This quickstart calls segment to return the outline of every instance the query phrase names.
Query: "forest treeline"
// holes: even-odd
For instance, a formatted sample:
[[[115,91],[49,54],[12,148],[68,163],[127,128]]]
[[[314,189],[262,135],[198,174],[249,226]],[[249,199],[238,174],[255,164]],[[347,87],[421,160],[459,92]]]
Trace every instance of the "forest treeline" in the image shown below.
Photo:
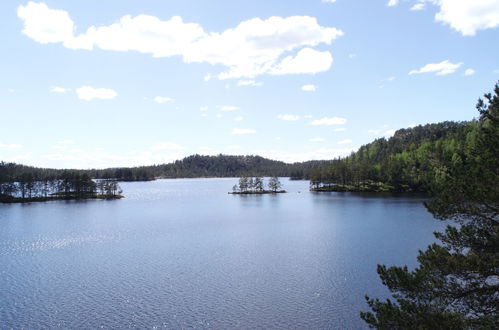
[[[389,139],[381,138],[363,146],[356,152],[347,157],[326,161],[312,161],[290,164],[257,156],[245,156],[223,155],[211,156],[195,155],[167,164],[136,167],[81,170],[70,170],[75,173],[88,175],[91,179],[99,179],[125,181],[146,181],[161,178],[226,177],[252,176],[257,177],[290,177],[294,179],[311,179],[311,189],[318,191],[428,191],[435,179],[446,169],[462,159],[464,152],[475,139],[477,121],[463,122],[446,121],[441,123],[424,125],[399,130]],[[37,168],[17,164],[0,162],[0,181],[12,181],[24,175],[32,175],[37,182],[47,177],[58,177],[66,170]]]
[[[394,136],[388,139],[381,138],[359,148],[359,150],[344,158],[334,160],[312,172],[310,176],[312,190],[321,191],[390,191],[409,192],[416,191],[427,192],[440,174],[462,159],[465,152],[476,138],[476,121],[466,122],[457,122],[447,121],[442,123],[422,125],[413,128],[401,129],[395,132]]]
[[[443,232],[433,233],[438,241],[419,251],[417,267],[378,265],[377,271],[383,284],[391,291],[392,299],[366,297],[370,310],[361,313],[361,317],[371,328],[382,329],[499,329],[499,97],[499,82],[492,93],[487,93],[477,103],[478,117],[476,121],[466,124],[451,126],[445,135],[438,139],[422,134],[419,142],[407,152],[397,151],[387,158],[402,159],[404,167],[399,171],[406,176],[407,183],[418,178],[417,174],[411,175],[411,167],[420,150],[428,150],[426,160],[420,165],[429,166],[427,180],[432,181],[432,199],[425,203],[426,209],[438,219],[453,221]],[[393,138],[405,139],[404,133]],[[419,134],[408,139],[419,140]],[[434,129],[430,126],[425,128],[428,133]],[[416,166],[414,173],[419,172]]]
[[[115,179],[119,181],[147,181],[159,178],[183,178],[206,177],[225,177],[258,176],[272,177],[270,176],[289,177],[296,179],[308,179],[313,170],[327,163],[327,161],[312,161],[290,164],[257,156],[244,156],[224,155],[220,154],[216,156],[193,155],[169,164],[135,167],[80,170],[70,170],[76,173],[85,174],[94,179]],[[14,178],[29,174],[37,178],[42,179],[48,176],[58,176],[66,170],[39,168],[10,163],[0,162],[0,181],[5,178]]]

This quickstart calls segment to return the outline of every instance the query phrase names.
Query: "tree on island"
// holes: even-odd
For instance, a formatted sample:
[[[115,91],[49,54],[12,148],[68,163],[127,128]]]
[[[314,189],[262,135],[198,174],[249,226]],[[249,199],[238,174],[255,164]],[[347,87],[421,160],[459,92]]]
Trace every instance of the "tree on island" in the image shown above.
[[[121,195],[122,191],[117,181],[115,180],[99,180],[97,184],[97,188],[101,196],[114,196]]]
[[[268,183],[268,187],[271,191],[275,192],[279,191],[282,187],[282,185],[278,178],[278,177],[273,176],[275,177],[271,177]]]
[[[242,192],[247,192],[250,187],[249,183],[249,178],[246,176],[244,176],[239,179],[239,191]]]
[[[121,197],[122,190],[116,180],[100,180],[96,182],[86,173],[78,171],[73,171],[65,170],[56,175],[49,175],[41,177],[36,177],[30,172],[23,173],[18,176],[8,176],[0,175],[0,202],[18,202],[41,201],[63,199],[72,199],[103,198],[108,199]]]
[[[232,187],[232,194],[252,194],[275,193],[283,193],[286,191],[280,190],[282,185],[278,178],[274,177],[270,178],[268,185],[269,189],[265,191],[264,184],[264,179],[261,177],[248,177],[244,176],[239,179],[239,183]]]
[[[253,181],[253,189],[256,191],[264,191],[264,187],[263,178],[261,177],[255,177]]]
[[[499,84],[496,84],[494,94],[485,94],[486,101],[479,100],[477,107],[480,115],[476,128],[467,139],[467,146],[463,153],[453,155],[453,167],[441,167],[433,189],[436,198],[426,204],[427,208],[436,218],[456,220],[460,227],[447,226],[445,233],[434,233],[443,244],[433,244],[418,255],[419,266],[411,272],[407,267],[388,267],[378,264],[378,272],[383,283],[388,287],[396,301],[373,299],[366,297],[372,312],[362,312],[361,316],[371,328],[386,329],[499,329],[499,131]]]

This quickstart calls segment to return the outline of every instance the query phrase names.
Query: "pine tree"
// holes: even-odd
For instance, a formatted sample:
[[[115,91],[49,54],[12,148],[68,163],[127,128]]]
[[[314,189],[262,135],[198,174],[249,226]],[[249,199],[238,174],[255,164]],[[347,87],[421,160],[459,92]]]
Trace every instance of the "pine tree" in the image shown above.
[[[479,100],[477,107],[480,114],[475,131],[468,136],[468,146],[462,154],[456,154],[451,168],[442,167],[437,174],[438,178],[433,189],[435,198],[425,205],[436,218],[454,220],[459,223],[459,227],[448,226],[444,232],[435,234],[442,244],[433,244],[418,256],[419,266],[411,272],[405,267],[388,267],[378,264],[378,272],[384,285],[390,289],[396,302],[391,300],[383,301],[366,297],[373,312],[362,312],[361,316],[371,327],[381,329],[499,329],[499,128],[499,84],[496,84],[494,94],[485,94],[486,101]]]
[[[255,177],[254,182],[254,188],[256,191],[260,191],[260,192],[264,190],[263,179],[262,177]]]
[[[239,178],[239,191],[242,192],[246,192],[248,190],[249,186],[249,181],[248,177],[244,176]]]
[[[271,177],[268,183],[269,190],[274,191],[272,192],[276,192],[283,187],[282,186],[282,185],[278,178],[279,177]]]

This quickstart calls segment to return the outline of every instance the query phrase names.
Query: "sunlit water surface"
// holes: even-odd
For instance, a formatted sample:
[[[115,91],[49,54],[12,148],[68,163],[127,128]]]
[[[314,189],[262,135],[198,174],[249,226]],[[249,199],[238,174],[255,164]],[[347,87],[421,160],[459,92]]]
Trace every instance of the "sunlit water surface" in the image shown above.
[[[0,328],[30,329],[67,328],[208,328],[217,329],[238,328],[353,329],[365,328],[358,311],[367,310],[363,295],[383,297],[388,294],[376,275],[377,263],[416,266],[416,253],[434,240],[432,232],[444,227],[424,209],[421,197],[384,197],[343,193],[310,193],[307,182],[282,180],[288,194],[243,196],[226,194],[238,179],[180,179],[121,184],[127,198],[111,201],[77,201],[0,205]]]

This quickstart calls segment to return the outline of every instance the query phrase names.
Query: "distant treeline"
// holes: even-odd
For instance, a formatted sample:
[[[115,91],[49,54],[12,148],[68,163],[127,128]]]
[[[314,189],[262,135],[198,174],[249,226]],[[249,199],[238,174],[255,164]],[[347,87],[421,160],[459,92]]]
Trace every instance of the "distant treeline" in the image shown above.
[[[419,191],[426,192],[444,170],[464,158],[464,154],[476,137],[476,122],[447,122],[438,123],[398,130],[390,139],[380,138],[364,146],[349,156],[328,161],[312,161],[290,164],[257,156],[239,156],[225,155],[209,156],[195,155],[167,164],[137,167],[82,170],[70,170],[74,173],[84,174],[93,179],[99,179],[125,181],[146,181],[161,178],[224,177],[289,177],[293,179],[311,179],[311,189],[318,191]],[[32,175],[35,181],[41,181],[48,177],[60,177],[66,170],[46,169],[1,162],[0,167],[0,182],[17,180],[23,175]]]
[[[81,170],[70,170],[76,173],[85,174],[94,179],[115,179],[119,181],[147,181],[159,178],[178,178],[211,177],[269,176],[290,177],[294,179],[309,179],[312,171],[328,161],[312,161],[290,164],[257,156],[242,156],[224,155],[210,156],[194,155],[168,164],[136,167]],[[24,174],[29,174],[38,179],[49,177],[55,177],[61,175],[65,170],[38,168],[11,163],[0,162],[0,183],[3,177],[19,177]]]
[[[476,122],[447,122],[432,124],[399,130],[389,139],[382,138],[363,146],[356,152],[345,158],[333,160],[328,164],[313,171],[310,178],[312,189],[318,191],[419,191],[426,192],[445,169],[456,163],[460,162],[469,146],[476,138]]]

